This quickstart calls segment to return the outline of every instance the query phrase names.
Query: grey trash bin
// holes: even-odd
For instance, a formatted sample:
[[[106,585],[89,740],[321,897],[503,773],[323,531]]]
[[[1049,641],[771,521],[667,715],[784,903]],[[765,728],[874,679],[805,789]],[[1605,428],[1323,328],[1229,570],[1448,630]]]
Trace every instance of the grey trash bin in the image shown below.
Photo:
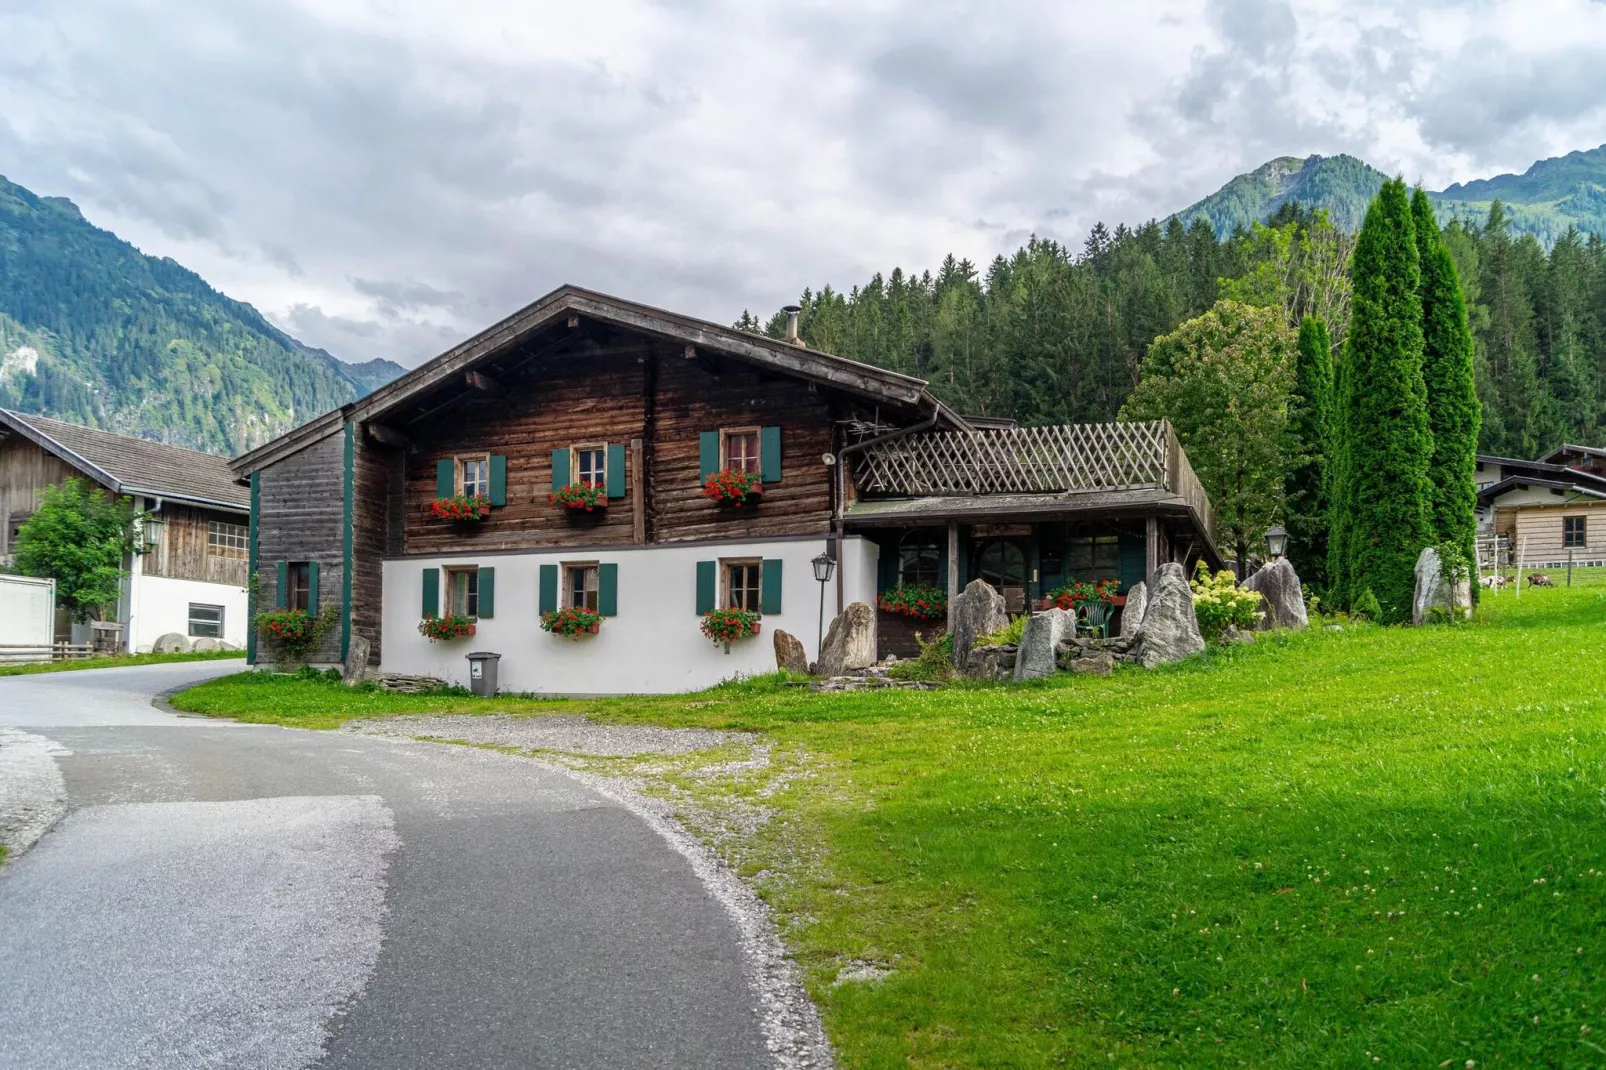
[[[492,697],[498,692],[498,665],[501,655],[493,652],[472,652],[466,656],[470,663],[470,690],[477,696]]]

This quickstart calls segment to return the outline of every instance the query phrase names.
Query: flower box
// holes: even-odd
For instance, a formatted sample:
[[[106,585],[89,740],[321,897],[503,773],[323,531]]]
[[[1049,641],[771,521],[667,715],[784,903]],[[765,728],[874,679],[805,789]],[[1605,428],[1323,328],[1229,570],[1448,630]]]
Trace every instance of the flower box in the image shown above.
[[[760,633],[761,621],[757,613],[732,608],[714,610],[704,615],[701,621],[700,628],[703,634],[717,645],[725,645]]]
[[[570,483],[548,494],[550,504],[558,505],[574,513],[590,513],[607,507],[608,501],[604,487],[596,484],[578,483]]]
[[[596,612],[580,608],[569,607],[559,610],[546,612],[541,615],[540,622],[542,629],[552,634],[576,641],[584,634],[600,634],[600,626],[603,618]]]
[[[475,635],[477,630],[476,622],[467,616],[452,614],[442,617],[426,617],[421,620],[418,631],[432,641],[443,641]]]
[[[491,508],[488,500],[484,497],[459,495],[450,497],[437,498],[432,501],[430,507],[431,516],[437,519],[461,521],[478,521],[488,517]]]
[[[750,502],[755,504],[762,499],[763,489],[761,473],[734,469],[727,469],[716,473],[706,480],[703,489],[705,496],[723,505],[736,508]]]
[[[947,593],[933,585],[918,584],[902,586],[883,593],[877,601],[882,610],[922,620],[932,620],[944,618],[947,613]]]

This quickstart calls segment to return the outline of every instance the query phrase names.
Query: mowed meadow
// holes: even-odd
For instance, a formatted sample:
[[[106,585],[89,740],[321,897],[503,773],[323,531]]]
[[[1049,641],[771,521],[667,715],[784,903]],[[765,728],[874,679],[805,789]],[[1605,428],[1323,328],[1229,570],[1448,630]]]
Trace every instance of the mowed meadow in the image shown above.
[[[735,781],[666,773],[658,784],[683,799],[765,806],[772,819],[722,835],[716,844],[773,904],[845,1067],[1125,1065],[1383,1066],[1589,1066],[1606,1058],[1606,577],[1581,569],[1573,587],[1486,595],[1475,624],[1408,629],[1367,626],[1273,636],[1149,673],[1131,668],[1106,679],[1063,676],[1027,686],[958,685],[942,691],[815,695],[777,681],[752,681],[682,698],[579,701],[489,700],[354,693],[317,681],[230,677],[179,696],[185,708],[317,727],[389,711],[586,713],[603,720],[753,730],[772,746],[771,765]]]

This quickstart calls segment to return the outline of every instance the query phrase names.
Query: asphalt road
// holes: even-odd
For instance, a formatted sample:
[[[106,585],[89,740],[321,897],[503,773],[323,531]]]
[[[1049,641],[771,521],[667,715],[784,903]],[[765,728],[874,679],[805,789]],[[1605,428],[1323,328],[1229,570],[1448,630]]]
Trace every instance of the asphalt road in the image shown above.
[[[631,812],[575,781],[531,762],[475,749],[176,717],[151,706],[154,694],[240,667],[213,662],[0,678],[0,748],[49,784],[49,761],[59,769],[66,814],[32,849],[0,868],[0,1067],[33,1070],[136,1067],[339,1068],[351,1069],[774,1067],[760,1024],[760,1004],[734,921],[680,855]]]

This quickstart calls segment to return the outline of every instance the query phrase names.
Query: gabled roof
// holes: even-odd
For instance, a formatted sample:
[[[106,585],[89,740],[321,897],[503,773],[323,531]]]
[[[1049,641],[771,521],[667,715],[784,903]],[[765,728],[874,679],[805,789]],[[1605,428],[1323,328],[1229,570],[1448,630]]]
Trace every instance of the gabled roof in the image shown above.
[[[1606,486],[1599,485],[1599,481],[1586,485],[1572,480],[1540,478],[1524,476],[1510,476],[1478,490],[1477,499],[1479,506],[1487,506],[1509,491],[1534,487],[1549,489],[1561,495],[1572,495],[1606,500]]]
[[[1563,444],[1541,457],[1540,461],[1546,463],[1556,463],[1554,459],[1569,452],[1578,453],[1594,457],[1606,458],[1606,449],[1570,444]]]
[[[1487,455],[1477,455],[1477,461],[1483,465],[1501,468],[1503,474],[1514,471],[1529,477],[1525,482],[1538,482],[1546,480],[1556,480],[1571,484],[1580,482],[1584,485],[1606,489],[1606,475],[1601,475],[1543,461],[1533,461]]]
[[[86,427],[36,415],[0,410],[0,426],[21,435],[115,493],[179,500],[242,512],[249,511],[249,493],[234,480],[227,458]]]
[[[969,430],[966,420],[930,395],[923,380],[809,348],[628,301],[567,284],[374,392],[235,459],[231,466],[238,478],[289,455],[337,431],[345,422],[377,419],[430,391],[459,384],[477,364],[506,351],[544,329],[574,317],[630,330],[677,344],[728,356],[757,366],[858,395],[881,405],[937,414],[940,426]]]

